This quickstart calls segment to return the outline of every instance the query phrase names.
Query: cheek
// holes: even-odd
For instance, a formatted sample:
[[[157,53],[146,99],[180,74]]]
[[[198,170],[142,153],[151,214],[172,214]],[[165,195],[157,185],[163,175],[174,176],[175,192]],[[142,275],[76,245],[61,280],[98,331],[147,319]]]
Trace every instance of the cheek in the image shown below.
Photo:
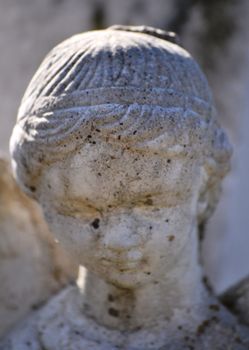
[[[84,223],[83,221],[77,219],[56,214],[45,214],[45,218],[54,237],[58,242],[72,257],[75,261],[76,259],[79,264],[84,264],[84,262],[88,260],[92,257],[96,243],[98,239],[98,232],[93,226],[91,222]]]
[[[153,261],[156,262],[166,257],[169,261],[171,256],[178,256],[181,252],[184,247],[188,242],[195,226],[192,214],[190,208],[181,207],[179,208],[171,208],[162,212],[160,220],[150,220],[151,234],[151,239],[148,243],[147,248],[147,254],[149,254],[153,257]]]

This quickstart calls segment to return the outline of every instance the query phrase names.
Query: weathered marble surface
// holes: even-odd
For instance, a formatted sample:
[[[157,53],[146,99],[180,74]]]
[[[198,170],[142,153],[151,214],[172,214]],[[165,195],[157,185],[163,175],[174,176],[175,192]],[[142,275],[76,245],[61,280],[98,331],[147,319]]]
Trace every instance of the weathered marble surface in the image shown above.
[[[248,23],[249,4],[247,0],[229,1],[218,0],[213,2],[207,1],[141,0],[107,0],[103,1],[93,0],[73,0],[69,2],[61,0],[23,0],[1,0],[0,23],[1,28],[0,43],[1,58],[0,63],[0,125],[0,148],[8,153],[8,141],[15,121],[17,107],[24,89],[38,64],[47,51],[60,41],[73,34],[92,28],[98,28],[116,23],[131,23],[139,25],[145,23],[178,32],[184,46],[197,60],[203,68],[214,93],[219,116],[230,135],[235,146],[232,169],[223,186],[223,196],[218,208],[206,228],[204,256],[206,272],[216,290],[221,291],[248,275],[248,263],[247,240],[249,187],[247,186],[248,160],[248,143],[247,130],[249,105],[247,95],[249,78],[248,69],[249,58],[248,41]]]
[[[132,331],[121,331],[116,329],[104,327],[95,320],[81,313],[81,304],[77,303],[79,295],[76,287],[69,287],[51,300],[41,311],[35,313],[15,331],[14,336],[7,338],[6,343],[0,346],[1,350],[11,349],[26,350],[65,350],[72,349],[83,350],[87,349],[106,350],[115,349],[130,350],[152,349],[169,350],[183,350],[187,349],[204,350],[245,350],[249,348],[248,328],[238,325],[237,320],[220,305],[215,298],[208,298],[206,307],[196,304],[195,309],[184,316],[178,309],[171,320],[159,320],[153,327],[143,328]],[[116,300],[108,301],[109,308],[116,304]],[[197,311],[200,317],[196,317]]]
[[[69,287],[10,334],[1,349],[111,349],[230,349],[249,349],[249,330],[240,326],[235,318],[224,309],[204,285],[199,260],[198,226],[209,218],[217,202],[221,180],[229,169],[230,147],[226,137],[216,120],[211,94],[205,78],[196,63],[186,51],[174,44],[147,34],[108,29],[78,35],[60,44],[47,56],[31,82],[24,96],[11,141],[11,149],[14,172],[20,187],[41,204],[46,219],[54,235],[78,265],[87,267],[86,276],[80,268],[78,287]]]

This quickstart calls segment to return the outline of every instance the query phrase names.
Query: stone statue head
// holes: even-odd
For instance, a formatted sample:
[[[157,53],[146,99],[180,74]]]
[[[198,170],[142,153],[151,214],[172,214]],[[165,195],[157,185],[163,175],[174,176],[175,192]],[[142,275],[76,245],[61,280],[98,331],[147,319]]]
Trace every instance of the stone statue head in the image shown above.
[[[41,204],[47,221],[58,241],[62,243],[78,262],[93,272],[119,285],[126,286],[139,285],[161,277],[166,267],[170,268],[189,241],[195,242],[197,225],[209,217],[217,201],[221,181],[228,170],[231,151],[226,136],[218,124],[208,83],[194,59],[181,47],[162,38],[154,29],[113,27],[106,30],[94,31],[77,35],[65,41],[53,49],[44,60],[31,82],[23,98],[10,144],[14,174],[21,188]]]

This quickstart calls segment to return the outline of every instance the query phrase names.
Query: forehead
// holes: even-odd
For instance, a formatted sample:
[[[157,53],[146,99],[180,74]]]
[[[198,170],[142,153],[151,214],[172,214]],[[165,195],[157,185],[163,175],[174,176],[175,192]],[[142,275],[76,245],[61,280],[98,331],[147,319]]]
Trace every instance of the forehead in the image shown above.
[[[190,157],[172,157],[154,152],[151,153],[131,150],[121,146],[116,146],[104,143],[98,143],[98,148],[91,144],[86,144],[74,154],[67,157],[64,161],[60,161],[54,164],[47,169],[42,177],[41,181],[48,188],[50,196],[70,198],[84,198],[102,204],[123,200],[128,200],[133,197],[151,195],[159,195],[163,193],[176,193],[180,194],[189,193],[196,181],[196,177],[199,172],[198,162]]]

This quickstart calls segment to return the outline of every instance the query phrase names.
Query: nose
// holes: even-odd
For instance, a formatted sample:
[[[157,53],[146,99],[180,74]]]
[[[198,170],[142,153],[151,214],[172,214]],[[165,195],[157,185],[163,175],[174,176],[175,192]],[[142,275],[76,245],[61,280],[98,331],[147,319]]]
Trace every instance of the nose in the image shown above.
[[[139,231],[137,226],[136,219],[128,215],[118,215],[120,216],[110,217],[103,233],[102,244],[107,248],[114,251],[119,252],[130,250],[130,249],[142,246],[145,240],[145,233]]]

